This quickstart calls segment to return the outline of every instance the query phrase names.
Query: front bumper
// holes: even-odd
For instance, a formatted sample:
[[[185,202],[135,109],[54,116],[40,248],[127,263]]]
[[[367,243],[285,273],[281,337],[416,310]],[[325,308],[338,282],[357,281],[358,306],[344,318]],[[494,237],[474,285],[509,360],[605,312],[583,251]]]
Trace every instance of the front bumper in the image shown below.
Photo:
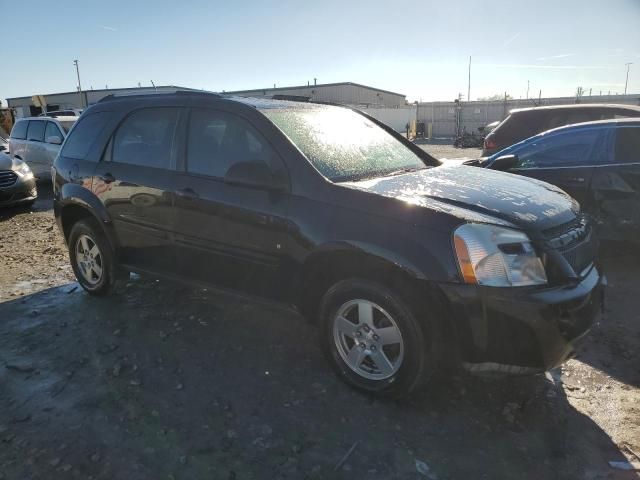
[[[465,369],[474,372],[494,372],[510,374],[525,374],[542,372],[555,367],[573,357],[575,343],[586,334],[601,312],[604,299],[605,280],[595,266],[576,284],[544,288],[496,288],[457,284],[449,284],[441,286],[452,308],[455,331],[460,350],[460,359]]]
[[[10,186],[0,188],[0,206],[11,206],[34,201],[37,197],[36,179],[32,177],[27,179],[21,176],[18,176],[17,180]]]

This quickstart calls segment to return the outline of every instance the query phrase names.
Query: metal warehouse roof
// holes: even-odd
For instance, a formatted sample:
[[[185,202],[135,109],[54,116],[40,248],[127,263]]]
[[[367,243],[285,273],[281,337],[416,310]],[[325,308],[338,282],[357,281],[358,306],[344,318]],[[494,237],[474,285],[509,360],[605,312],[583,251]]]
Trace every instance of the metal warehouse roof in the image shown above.
[[[132,90],[144,92],[171,89],[179,89],[185,91],[200,91],[202,90],[185,87],[170,85],[163,85],[165,86],[147,87],[126,87],[120,88],[98,89],[83,89],[82,93],[97,92],[105,92],[116,93],[120,91],[132,91]],[[77,90],[73,91],[48,93],[42,94],[43,96],[66,95],[78,94]],[[14,100],[31,99],[32,95],[27,95],[29,96],[13,97],[6,98],[6,100]]]
[[[284,91],[300,89],[319,88],[325,87],[348,86],[353,86],[370,90],[403,97],[407,95],[382,89],[351,82],[338,82],[336,83],[331,83],[308,85],[303,85],[286,87],[266,88],[257,88],[244,90],[226,91],[223,93],[232,94],[245,94],[253,92],[266,91],[272,92],[275,91]]]

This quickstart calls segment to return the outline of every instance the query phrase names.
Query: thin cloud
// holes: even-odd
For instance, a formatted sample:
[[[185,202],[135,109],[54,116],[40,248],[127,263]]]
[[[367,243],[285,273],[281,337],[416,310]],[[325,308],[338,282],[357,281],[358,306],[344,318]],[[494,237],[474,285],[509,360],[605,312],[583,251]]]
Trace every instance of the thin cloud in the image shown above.
[[[105,25],[100,25],[98,26],[104,30],[111,31],[115,32],[119,30],[117,28]]]
[[[575,56],[575,54],[573,53],[569,53],[567,54],[561,54],[537,58],[538,61],[544,61],[552,59],[558,59],[570,57]]]
[[[516,39],[519,37],[521,32],[517,32],[509,38],[502,44],[502,48],[505,48],[510,44]]]

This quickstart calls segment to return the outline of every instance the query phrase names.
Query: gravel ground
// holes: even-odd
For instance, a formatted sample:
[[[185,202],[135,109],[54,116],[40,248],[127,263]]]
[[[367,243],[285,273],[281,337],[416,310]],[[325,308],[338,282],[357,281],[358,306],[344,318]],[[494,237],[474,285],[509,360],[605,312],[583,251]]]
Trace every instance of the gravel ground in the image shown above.
[[[469,148],[457,148],[447,144],[418,144],[418,146],[434,157],[440,160],[463,158],[475,159],[480,157],[483,149]]]
[[[103,298],[89,297],[72,279],[62,240],[54,225],[47,192],[32,210],[4,210],[0,216],[0,479],[245,479],[284,478],[459,479],[463,478],[512,479],[638,479],[635,473],[610,469],[607,462],[631,459],[625,445],[640,453],[640,304],[636,281],[640,259],[623,248],[609,246],[605,252],[610,287],[606,313],[582,345],[576,359],[546,376],[502,379],[455,377],[403,402],[380,401],[349,389],[332,374],[318,347],[315,330],[294,312],[202,289],[193,289],[135,276],[118,294]]]

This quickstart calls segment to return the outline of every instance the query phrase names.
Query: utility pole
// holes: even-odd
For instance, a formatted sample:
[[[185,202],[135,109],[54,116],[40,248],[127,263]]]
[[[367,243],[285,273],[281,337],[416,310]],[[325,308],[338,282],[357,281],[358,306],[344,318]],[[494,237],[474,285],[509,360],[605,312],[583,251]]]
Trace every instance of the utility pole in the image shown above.
[[[76,58],[73,63],[74,63],[76,69],[78,85],[78,90],[80,97],[80,107],[84,109],[84,101],[82,93],[81,80],[80,82],[79,66],[78,61]]]
[[[626,95],[627,94],[627,90],[629,74],[630,65],[634,63],[631,62],[629,62],[625,64],[627,67],[626,77],[624,94]]]
[[[530,82],[528,79],[527,82],[527,89],[526,98],[528,101],[529,95]]]
[[[469,56],[468,75],[468,86],[467,101],[471,101],[470,92],[471,73],[471,61],[472,57],[470,56]]]

